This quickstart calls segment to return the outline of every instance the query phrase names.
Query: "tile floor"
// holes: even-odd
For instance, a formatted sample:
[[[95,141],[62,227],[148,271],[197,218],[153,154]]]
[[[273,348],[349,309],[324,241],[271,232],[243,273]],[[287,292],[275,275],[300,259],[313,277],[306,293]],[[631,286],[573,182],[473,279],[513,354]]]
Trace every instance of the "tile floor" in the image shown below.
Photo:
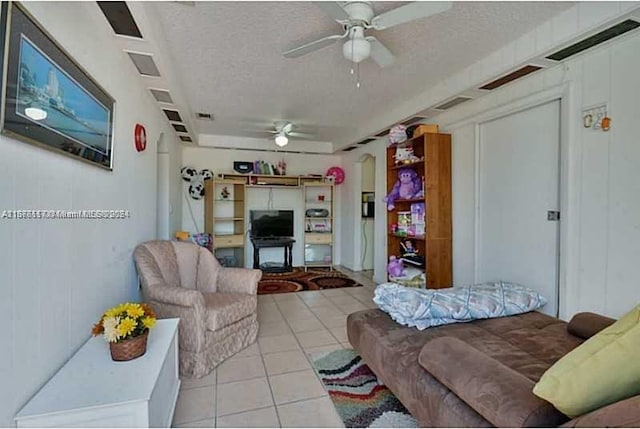
[[[312,368],[311,359],[319,354],[343,348],[350,348],[346,332],[346,317],[349,313],[376,306],[372,301],[375,285],[368,273],[363,274],[340,269],[365,286],[363,287],[258,296],[258,317],[260,328],[257,342],[225,361],[212,373],[200,380],[183,379],[173,421],[174,427],[343,427],[343,424],[322,384]]]

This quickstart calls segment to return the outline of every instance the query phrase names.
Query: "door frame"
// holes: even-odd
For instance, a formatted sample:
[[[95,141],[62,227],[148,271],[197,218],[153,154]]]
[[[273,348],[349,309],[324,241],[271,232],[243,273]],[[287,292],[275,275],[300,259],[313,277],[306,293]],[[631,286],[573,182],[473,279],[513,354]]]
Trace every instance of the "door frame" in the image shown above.
[[[559,207],[561,214],[559,229],[558,284],[557,306],[559,317],[565,319],[569,318],[567,303],[576,301],[578,297],[577,281],[579,273],[579,245],[580,217],[579,209],[580,203],[581,164],[582,152],[581,147],[575,139],[572,124],[580,122],[580,113],[574,95],[574,84],[569,81],[506,103],[489,110],[469,116],[453,123],[447,124],[447,128],[453,129],[472,124],[474,125],[474,149],[475,153],[474,170],[474,282],[478,282],[479,234],[480,138],[480,124],[539,106],[555,100],[560,100]]]

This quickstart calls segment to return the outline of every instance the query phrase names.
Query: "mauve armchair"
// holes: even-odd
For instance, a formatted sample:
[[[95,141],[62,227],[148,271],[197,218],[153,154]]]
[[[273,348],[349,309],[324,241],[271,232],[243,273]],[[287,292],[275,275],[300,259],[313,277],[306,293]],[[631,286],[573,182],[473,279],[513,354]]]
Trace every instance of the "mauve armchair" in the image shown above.
[[[254,342],[258,333],[257,310],[257,284],[261,277],[261,271],[241,268],[226,268],[221,266],[209,250],[191,243],[171,241],[150,241],[138,245],[134,251],[134,260],[141,282],[144,299],[152,306],[159,318],[179,318],[179,358],[181,375],[196,378],[204,377],[221,362]]]

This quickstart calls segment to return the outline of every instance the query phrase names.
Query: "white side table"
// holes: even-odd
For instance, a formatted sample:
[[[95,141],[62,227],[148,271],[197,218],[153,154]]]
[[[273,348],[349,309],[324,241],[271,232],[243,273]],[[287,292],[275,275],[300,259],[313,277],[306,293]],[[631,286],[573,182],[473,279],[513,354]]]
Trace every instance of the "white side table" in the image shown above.
[[[158,320],[156,327],[150,331],[146,354],[132,361],[120,362],[112,361],[108,344],[102,337],[90,338],[77,352],[18,413],[15,418],[18,427],[170,427],[180,385],[178,369],[178,319]]]

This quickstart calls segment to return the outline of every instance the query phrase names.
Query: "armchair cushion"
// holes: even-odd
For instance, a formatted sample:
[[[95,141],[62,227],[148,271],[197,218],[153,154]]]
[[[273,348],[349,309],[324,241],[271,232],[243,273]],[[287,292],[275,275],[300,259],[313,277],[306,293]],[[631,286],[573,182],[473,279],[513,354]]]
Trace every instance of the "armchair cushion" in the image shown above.
[[[218,292],[251,294],[255,296],[257,292],[258,283],[262,275],[261,270],[238,268],[220,268],[217,281]]]
[[[205,324],[207,329],[211,331],[216,331],[237,322],[246,317],[249,316],[257,311],[257,299],[256,295],[252,295],[233,293],[219,293],[203,293],[206,309],[206,317]]]
[[[196,286],[199,291],[212,293],[217,292],[217,279],[222,268],[216,259],[210,251],[202,247],[198,247],[197,268]]]

